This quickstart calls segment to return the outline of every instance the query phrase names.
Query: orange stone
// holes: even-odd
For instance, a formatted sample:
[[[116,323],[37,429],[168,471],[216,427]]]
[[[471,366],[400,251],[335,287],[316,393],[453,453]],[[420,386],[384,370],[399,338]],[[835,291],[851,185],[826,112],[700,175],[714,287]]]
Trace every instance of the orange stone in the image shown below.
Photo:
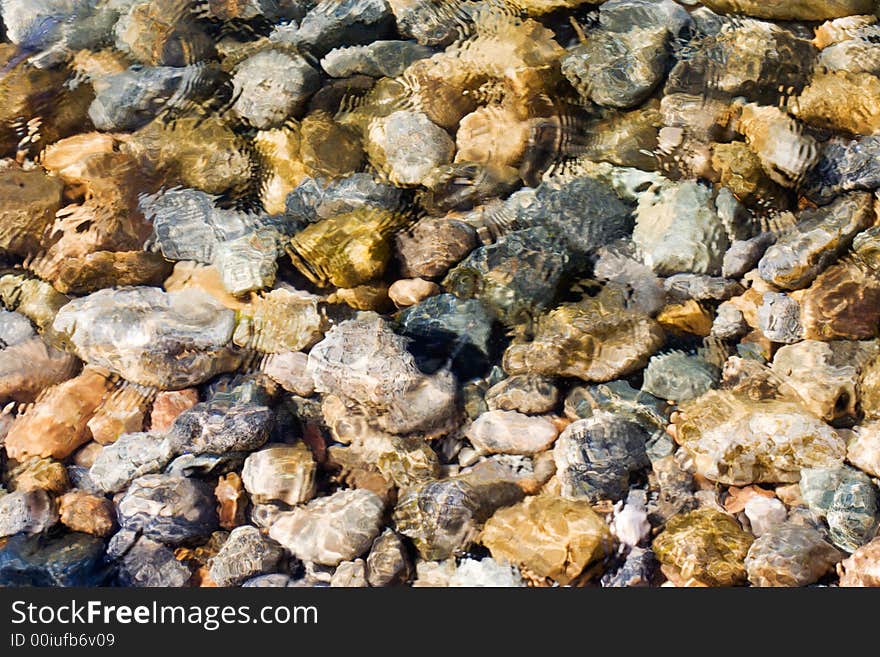
[[[113,503],[105,497],[88,493],[81,490],[75,490],[67,493],[60,498],[60,518],[62,523],[73,531],[85,532],[97,536],[106,536],[113,532],[115,527],[115,509]]]
[[[218,514],[221,528],[232,529],[246,523],[245,513],[248,500],[240,477],[235,471],[224,476],[221,476],[214,491],[215,496],[218,502]]]
[[[25,412],[14,420],[7,436],[5,444],[8,456],[13,459],[23,461],[35,456],[42,458],[51,457],[62,461],[92,437],[87,424],[112,387],[106,371],[88,366],[79,376],[52,387]]]
[[[162,433],[168,430],[178,416],[184,411],[194,406],[198,401],[198,392],[194,387],[181,390],[159,392],[152,406],[150,417],[150,431]]]

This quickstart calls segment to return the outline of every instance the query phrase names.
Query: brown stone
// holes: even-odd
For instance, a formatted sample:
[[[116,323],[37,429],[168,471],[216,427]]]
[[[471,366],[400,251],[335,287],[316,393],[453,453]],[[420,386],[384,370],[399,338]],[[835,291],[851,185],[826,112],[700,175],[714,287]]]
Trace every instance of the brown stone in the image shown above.
[[[703,337],[709,336],[711,332],[713,321],[712,315],[695,300],[690,299],[684,303],[669,305],[663,308],[657,316],[658,323],[666,330],[676,333],[687,333]]]
[[[608,556],[613,552],[614,540],[607,526],[586,501],[541,495],[526,498],[523,502],[497,511],[486,523],[479,541],[487,547],[495,560],[513,563],[540,577],[549,577],[564,585],[580,575],[590,563]]]
[[[315,176],[339,177],[358,170],[364,158],[360,137],[356,131],[335,121],[326,112],[316,112],[307,116],[302,120],[300,128],[300,159],[310,175]]]
[[[477,246],[477,239],[475,230],[463,222],[452,219],[427,217],[420,220],[407,231],[397,234],[397,251],[402,267],[404,276],[430,278],[442,276],[453,265],[459,262],[473,249]]]
[[[116,441],[121,434],[139,432],[143,430],[145,414],[150,398],[150,392],[142,387],[129,384],[116,389],[101,405],[89,421],[88,426],[95,441],[103,445],[110,444]]]
[[[880,536],[855,551],[850,557],[838,564],[837,569],[840,579],[840,587],[880,587]]]
[[[869,339],[877,336],[880,329],[880,278],[875,271],[854,260],[846,259],[833,265],[817,277],[809,288],[794,295],[801,305],[801,321],[805,338],[820,340],[848,339],[852,340]]]
[[[194,406],[199,400],[197,388],[188,388],[180,390],[159,392],[154,401],[150,413],[150,432],[162,433],[168,430],[179,415],[184,411]]]
[[[61,266],[53,283],[60,292],[81,294],[112,286],[159,285],[173,270],[173,264],[159,254],[136,251],[117,252],[111,251],[98,251],[79,258],[66,259]]]
[[[115,516],[115,507],[109,499],[80,490],[75,490],[67,493],[60,498],[60,510],[61,522],[73,531],[83,532],[98,536],[106,536],[112,533],[116,527]]]
[[[507,106],[497,105],[489,105],[480,108],[464,117],[461,121],[456,136],[457,152],[455,158],[456,162],[473,162],[518,167],[521,161],[529,139],[531,128],[529,122],[520,117],[514,109]]]
[[[37,252],[41,244],[44,232],[53,223],[56,211],[61,208],[61,194],[63,186],[60,181],[47,175],[39,169],[23,170],[16,167],[0,172],[0,249],[21,256],[31,255]]]
[[[821,127],[847,131],[851,133],[869,135],[880,130],[880,78],[868,73],[851,73],[846,71],[818,72],[810,84],[792,104],[792,111],[799,118],[807,123]]]
[[[33,456],[63,459],[92,438],[87,423],[113,386],[105,372],[97,368],[88,367],[78,376],[51,388],[33,405],[13,422],[6,439],[5,444],[8,456],[17,460],[23,460]]]
[[[214,491],[218,504],[217,508],[220,526],[225,529],[232,529],[246,523],[246,511],[248,500],[240,477],[236,472],[231,472],[226,475],[220,477]]]

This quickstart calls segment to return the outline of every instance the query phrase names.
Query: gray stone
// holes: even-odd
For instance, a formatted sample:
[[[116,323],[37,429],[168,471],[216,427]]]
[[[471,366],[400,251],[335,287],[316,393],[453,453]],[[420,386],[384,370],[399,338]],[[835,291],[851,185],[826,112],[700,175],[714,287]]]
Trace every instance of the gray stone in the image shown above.
[[[397,209],[403,206],[403,190],[389,184],[378,181],[370,173],[355,173],[343,178],[328,180],[305,177],[286,198],[286,213],[293,222],[312,223],[363,208]]]
[[[596,411],[590,419],[579,420],[569,425],[556,442],[553,453],[561,486],[562,495],[571,498],[582,498],[594,502],[604,499],[618,500],[625,496],[628,489],[630,473],[646,467],[649,463],[645,448],[648,436],[644,429],[637,424],[604,411]]]
[[[36,335],[36,331],[28,318],[16,312],[0,309],[0,344],[3,348],[24,342]]]
[[[104,131],[133,131],[149,123],[160,111],[178,109],[199,100],[199,93],[207,96],[215,85],[216,73],[210,68],[200,64],[181,67],[133,67],[125,71],[98,79],[93,82],[95,98],[89,108],[89,117],[97,129]]]
[[[373,42],[391,34],[394,27],[394,17],[386,0],[320,0],[315,7],[308,12],[301,22],[293,38],[297,44],[319,55],[323,55],[334,47]]]
[[[255,527],[247,525],[234,528],[218,553],[208,563],[210,579],[222,587],[235,586],[250,578],[275,570],[283,556],[283,549],[272,540],[266,537]]]
[[[0,496],[0,538],[23,532],[30,534],[37,534],[54,525],[58,520],[58,513],[55,503],[45,490],[38,489],[30,491],[17,491]]]
[[[107,577],[107,569],[103,563],[104,541],[97,537],[78,532],[70,532],[57,537],[16,535],[10,538],[0,550],[0,587],[92,587],[102,585]]]
[[[756,267],[761,258],[769,247],[775,242],[776,237],[773,233],[765,232],[746,240],[736,240],[732,242],[730,248],[725,252],[722,267],[722,275],[726,278],[740,278]]]
[[[800,318],[801,312],[799,304],[791,297],[783,293],[764,292],[762,305],[758,307],[757,314],[758,327],[765,336],[771,341],[790,344],[800,341],[803,336],[803,329]]]
[[[724,278],[695,274],[676,274],[664,279],[664,285],[670,302],[681,302],[690,299],[701,301],[724,301],[745,291],[739,283]]]
[[[408,578],[411,568],[405,545],[399,536],[392,529],[385,529],[374,541],[366,561],[367,582],[373,587],[381,587],[403,582]]]
[[[330,77],[343,78],[358,74],[367,75],[374,77],[397,77],[413,62],[433,55],[435,51],[431,48],[409,41],[376,41],[368,45],[339,48],[330,51],[321,61],[321,66]]]
[[[173,551],[164,545],[142,535],[125,553],[117,565],[119,582],[122,586],[151,588],[166,587],[178,588],[186,586],[192,575],[191,571],[180,561],[175,558]]]
[[[768,587],[798,587],[813,584],[832,569],[845,556],[824,540],[820,532],[811,527],[785,523],[760,536],[751,546],[745,561],[749,581],[753,586]]]
[[[364,588],[368,586],[366,576],[366,566],[363,559],[358,559],[351,561],[345,561],[339,564],[333,574],[330,583],[330,587],[359,588]]]
[[[455,152],[455,144],[447,132],[430,121],[424,113],[407,110],[400,110],[372,121],[367,134],[365,147],[368,155],[376,168],[385,172],[393,183],[403,186],[413,186],[422,183],[435,167],[450,163]]]
[[[479,560],[468,558],[462,559],[448,583],[448,587],[468,587],[509,588],[526,586],[518,569],[515,565],[498,562],[489,556]]]
[[[805,183],[805,194],[816,202],[825,203],[830,201],[843,192],[861,190],[873,190],[880,187],[880,136],[865,136],[854,140],[832,139],[827,142],[816,165]]]
[[[150,433],[125,433],[114,443],[106,446],[100,451],[89,471],[89,478],[102,492],[117,492],[123,490],[135,479],[144,475],[159,472],[171,461],[175,453],[169,438]]]
[[[711,336],[726,340],[732,340],[746,334],[749,329],[742,312],[732,303],[725,302],[719,305],[713,324],[711,332]]]
[[[680,351],[675,351],[653,356],[643,374],[644,379],[643,390],[661,399],[680,401],[696,398],[714,387],[720,379],[720,370],[697,355],[690,355]]]
[[[140,532],[147,537],[171,545],[176,545],[205,539],[217,528],[218,522],[212,488],[209,484],[192,479],[162,474],[151,474],[135,479],[117,505],[121,528]]]
[[[211,401],[199,403],[181,413],[175,420],[166,436],[176,454],[186,452],[197,455],[207,453],[221,454],[234,451],[251,451],[260,447],[268,440],[269,432],[273,419],[273,413],[268,407],[253,403],[238,403],[234,401],[222,399],[212,399]]]
[[[235,112],[255,127],[262,129],[278,127],[289,117],[298,117],[304,111],[307,101],[320,86],[320,74],[300,56],[274,50],[267,50],[256,53],[238,65],[233,75],[232,82],[236,99],[233,106]]]

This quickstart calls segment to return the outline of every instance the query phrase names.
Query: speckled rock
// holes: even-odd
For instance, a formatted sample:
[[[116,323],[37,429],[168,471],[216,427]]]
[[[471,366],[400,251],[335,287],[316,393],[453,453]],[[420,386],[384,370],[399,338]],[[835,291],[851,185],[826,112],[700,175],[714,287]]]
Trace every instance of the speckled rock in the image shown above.
[[[221,586],[235,586],[252,577],[274,571],[283,555],[282,548],[269,538],[263,536],[257,528],[252,526],[242,526],[233,530],[221,548],[218,554],[209,561],[209,575],[212,581]]]
[[[461,221],[430,217],[424,217],[406,231],[402,231],[396,236],[397,252],[402,264],[402,273],[409,276],[430,278],[444,275],[449,268],[464,258],[477,245],[476,230]]]
[[[649,436],[645,430],[637,424],[605,411],[596,411],[591,418],[575,421],[562,432],[553,450],[562,495],[568,498],[585,499],[594,503],[604,499],[618,500],[624,497],[629,486],[630,473],[646,467],[650,463],[644,449]]]
[[[485,398],[489,410],[517,411],[521,413],[532,414],[538,414],[552,411],[557,404],[559,397],[559,389],[551,377],[524,375],[513,375],[494,385],[486,391]]]
[[[195,455],[209,453],[221,454],[236,451],[250,451],[260,447],[267,441],[273,414],[268,407],[260,403],[242,402],[225,399],[213,399],[207,402],[199,403],[183,412],[176,418],[167,434],[175,453],[187,452]]]
[[[287,391],[305,397],[310,397],[314,392],[314,382],[307,370],[308,354],[295,351],[289,351],[272,354],[264,361],[262,371]]]
[[[587,501],[571,500],[544,495],[530,496],[521,503],[498,511],[487,521],[480,538],[481,543],[487,547],[496,561],[512,563],[538,577],[548,577],[564,585],[578,577],[590,563],[601,560],[612,553],[614,540],[603,520],[593,511]]]
[[[392,529],[385,529],[374,541],[366,561],[367,582],[373,587],[387,586],[407,580],[411,567],[405,545],[399,536]]]
[[[339,78],[343,78],[358,74],[369,75],[376,78],[398,76],[414,61],[431,56],[435,50],[409,41],[383,41],[379,40],[367,45],[338,48],[331,50],[321,59],[321,66],[329,76]]]
[[[118,566],[118,577],[121,584],[125,586],[136,587],[183,587],[188,583],[192,575],[190,569],[175,558],[174,552],[163,544],[142,535],[125,553],[120,560]]]
[[[804,336],[804,328],[801,321],[801,307],[795,299],[785,293],[777,292],[765,292],[762,297],[762,302],[757,311],[757,324],[759,329],[767,339],[778,343],[791,344],[800,341]]]
[[[857,233],[869,227],[874,218],[871,197],[865,194],[853,193],[839,199],[827,207],[803,212],[796,226],[769,248],[759,263],[758,268],[763,279],[784,289],[798,289],[809,284],[843,251],[848,248]]]
[[[176,452],[170,439],[153,433],[132,433],[123,435],[114,443],[105,447],[97,456],[89,470],[89,477],[99,489],[105,492],[117,492],[123,490],[135,479],[141,476],[158,472],[170,462]]]
[[[838,572],[840,576],[840,587],[880,587],[880,537],[855,551],[851,556],[838,565]]]
[[[698,397],[714,387],[720,378],[720,371],[713,365],[697,355],[690,355],[680,351],[674,351],[652,357],[644,373],[643,390],[662,399],[680,401],[684,401]]]
[[[404,110],[392,113],[383,119],[377,119],[371,124],[367,137],[366,151],[372,163],[379,169],[384,171],[394,183],[401,185],[416,185],[422,182],[436,166],[451,162],[455,149],[454,142],[444,130],[433,123],[422,113]]]
[[[330,566],[336,566],[342,561],[354,559],[367,551],[380,530],[384,504],[376,494],[364,489],[340,490],[330,496],[317,499],[290,512],[280,514],[270,528],[269,535],[300,559]]]
[[[18,491],[0,496],[0,537],[11,536],[20,532],[25,532],[29,534],[37,534],[54,525],[58,519],[57,507],[52,497],[41,489],[29,491]]]
[[[265,50],[250,57],[237,66],[232,79],[236,99],[233,108],[240,116],[259,129],[278,127],[289,117],[297,115],[304,109],[306,101],[320,86],[319,74],[302,57],[275,50]]]
[[[321,0],[307,12],[294,35],[294,42],[320,56],[335,46],[352,45],[362,43],[370,43],[389,34],[394,24],[394,17],[386,0]]]
[[[645,263],[660,275],[669,275],[681,272],[689,272],[705,274],[720,274],[724,253],[730,245],[722,222],[715,210],[711,189],[695,182],[686,182],[678,184],[670,184],[640,195],[633,240],[640,250]]]
[[[206,483],[188,478],[167,475],[151,474],[134,480],[117,505],[120,524],[123,529],[140,531],[143,535],[170,545],[175,545],[206,538],[217,528],[217,519],[211,488]]]

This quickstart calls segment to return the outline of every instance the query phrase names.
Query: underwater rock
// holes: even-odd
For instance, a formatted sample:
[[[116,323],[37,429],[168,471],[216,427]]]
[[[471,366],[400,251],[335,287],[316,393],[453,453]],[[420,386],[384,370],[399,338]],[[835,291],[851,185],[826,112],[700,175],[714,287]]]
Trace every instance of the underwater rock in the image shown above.
[[[17,491],[0,496],[0,537],[10,536],[23,532],[30,534],[37,534],[54,525],[58,520],[58,512],[54,499],[42,489],[27,491]]]
[[[747,500],[744,507],[744,513],[748,519],[752,534],[759,537],[781,525],[787,519],[787,511],[785,505],[778,499],[765,497],[761,495],[755,495]]]
[[[167,389],[183,388],[203,382],[218,373],[234,369],[240,364],[240,357],[230,346],[234,324],[234,314],[205,293],[196,290],[168,293],[156,288],[136,287],[102,290],[70,302],[56,316],[53,328],[69,339],[80,357],[91,364],[105,367],[132,382]],[[138,326],[137,332],[130,331],[130,326]]]
[[[373,587],[389,586],[407,580],[411,567],[405,546],[400,537],[392,529],[386,529],[374,540],[366,561],[366,575],[368,584]]]
[[[840,466],[845,455],[845,442],[835,431],[797,403],[771,399],[754,401],[728,391],[712,391],[681,406],[681,413],[675,424],[677,441],[693,458],[698,473],[714,481],[732,485],[768,482],[796,482],[803,468]]]
[[[869,543],[861,547],[850,556],[839,564],[837,568],[840,576],[839,586],[844,587],[875,587],[880,586],[880,538],[876,538]]]
[[[824,540],[820,532],[810,527],[785,523],[762,535],[751,546],[745,561],[749,581],[753,586],[788,587],[806,586],[814,583],[830,571],[845,556]]]
[[[503,588],[520,587],[525,585],[517,567],[506,563],[500,563],[489,557],[478,560],[467,558],[462,560],[448,582],[448,587],[480,587]]]
[[[586,501],[565,499],[546,495],[529,496],[519,504],[497,511],[486,523],[479,540],[487,547],[496,561],[513,563],[537,577],[548,577],[565,586],[578,577],[588,565],[609,556],[613,552],[614,540],[607,526]]]
[[[73,531],[85,533],[101,537],[105,537],[112,533],[116,526],[115,509],[111,501],[103,497],[78,490],[74,490],[63,495],[59,501],[60,522]]]
[[[720,371],[713,365],[697,355],[690,355],[680,351],[673,351],[652,357],[643,375],[644,379],[642,389],[651,394],[662,399],[680,401],[684,401],[698,397],[714,387],[720,378]]]
[[[379,40],[363,46],[337,48],[327,53],[321,60],[321,66],[328,75],[337,78],[343,78],[358,74],[363,74],[378,78],[399,76],[414,61],[434,55],[434,50],[425,46],[408,41],[383,41]]]
[[[271,445],[253,453],[246,459],[241,477],[245,487],[254,503],[262,504],[274,501],[281,501],[291,505],[295,505],[309,501],[315,494],[315,485],[316,465],[311,452],[304,443],[299,442],[294,445]]]
[[[76,357],[46,344],[42,338],[34,337],[11,344],[0,350],[0,400],[12,400],[22,403],[33,401],[45,390],[70,379],[78,372],[80,364]],[[0,341],[15,340],[15,334],[11,331],[0,335]],[[30,330],[30,323],[26,323]]]
[[[167,391],[162,391],[157,394],[150,410],[150,424],[149,431],[155,433],[161,433],[166,431],[170,428],[174,421],[181,413],[197,404],[199,400],[198,391],[194,388],[186,388],[181,390]]]
[[[829,206],[802,212],[798,223],[789,233],[780,237],[774,245],[768,248],[758,265],[759,272],[764,280],[783,289],[798,289],[808,285],[838,256],[850,246],[855,235],[870,226],[874,219],[871,196],[860,193],[853,193],[840,198]]]
[[[715,210],[712,189],[695,182],[685,182],[663,186],[640,195],[633,240],[640,250],[645,263],[659,275],[665,276],[683,272],[716,275],[720,273],[723,257],[729,243],[723,223]]]
[[[288,351],[272,354],[263,362],[262,371],[285,390],[304,397],[309,397],[314,394],[314,383],[312,377],[307,370],[308,354],[298,351]]]
[[[645,314],[624,308],[620,298],[610,291],[574,304],[564,304],[537,319],[532,342],[516,339],[508,348],[503,357],[504,370],[510,374],[538,374],[550,376],[574,376],[586,381],[607,381],[627,374],[643,366],[649,358],[662,344],[663,334],[658,324]]]
[[[814,168],[805,183],[807,196],[818,203],[830,202],[841,193],[860,190],[869,191],[880,187],[880,165],[878,165],[878,153],[880,153],[880,136],[867,136],[853,140],[832,138],[826,143]]]
[[[796,343],[804,337],[804,329],[801,323],[801,307],[794,298],[784,293],[770,292],[765,292],[762,297],[762,302],[757,311],[757,327],[768,340],[788,344]]]
[[[854,428],[852,437],[847,444],[847,459],[850,463],[869,475],[875,477],[880,477],[880,424],[876,421],[865,422]]]
[[[401,261],[402,273],[407,276],[429,278],[443,276],[449,268],[462,260],[477,244],[476,231],[463,222],[452,219],[424,217],[408,229],[397,234],[396,239],[397,256]]]
[[[466,475],[438,481],[433,481],[402,491],[393,515],[398,532],[411,539],[422,558],[433,560],[444,559],[464,551],[475,540],[481,524],[499,508],[514,504],[523,498],[523,491],[516,484],[496,480],[470,483]]]
[[[558,430],[550,419],[543,417],[533,417],[515,411],[495,410],[481,414],[464,433],[481,453],[532,454],[543,451],[552,445],[558,434]]]
[[[166,435],[175,453],[206,454],[221,454],[237,451],[247,451],[259,448],[267,441],[273,417],[269,407],[260,404],[223,399],[212,399],[211,401],[199,403],[181,413],[175,420]]]
[[[436,166],[451,163],[455,150],[454,142],[444,130],[431,122],[427,116],[421,113],[402,110],[388,115],[371,123],[366,142],[366,151],[375,167],[385,172],[393,183],[403,186],[420,184]]]
[[[217,486],[214,490],[214,495],[218,502],[217,509],[220,526],[225,529],[232,529],[246,523],[245,513],[248,501],[241,478],[237,473],[231,472],[218,478]]]
[[[559,397],[559,388],[551,377],[524,375],[516,375],[507,378],[489,388],[486,392],[485,401],[490,411],[515,411],[528,414],[538,414],[552,411],[557,404]]]
[[[652,546],[665,574],[677,585],[693,581],[705,586],[734,586],[746,583],[747,574],[744,562],[754,537],[742,530],[732,517],[713,509],[706,508],[675,516],[668,521],[663,532],[654,539]]]
[[[804,122],[818,127],[835,129],[858,135],[872,135],[880,128],[880,78],[868,73],[851,73],[847,71],[823,71],[819,70],[813,76],[809,84],[796,99],[791,102],[791,112]]]
[[[873,8],[870,0],[790,0],[782,4],[768,3],[757,0],[705,0],[702,4],[719,13],[730,13],[739,14],[772,20],[789,20],[818,21],[853,15],[870,13]]]
[[[237,114],[259,130],[279,127],[288,117],[297,116],[303,111],[309,98],[320,87],[320,76],[303,57],[275,50],[265,50],[252,55],[237,66],[231,79],[236,99],[233,108]]]
[[[47,175],[39,169],[25,170],[17,168],[10,168],[0,172],[0,198],[2,205],[0,212],[0,251],[4,251],[17,255],[24,256],[36,254],[44,238],[44,234],[54,221],[55,214],[61,207],[63,186],[58,179]]]
[[[164,545],[142,535],[124,554],[118,564],[118,575],[121,585],[135,587],[183,587],[188,583],[192,575],[190,569],[180,561],[176,559],[173,551]]]
[[[603,499],[617,500],[623,498],[629,486],[630,474],[648,466],[649,462],[645,449],[649,434],[636,423],[604,411],[596,411],[592,417],[575,421],[564,430],[556,442],[553,452],[562,496],[573,499],[585,499],[593,503]]]
[[[150,474],[135,479],[117,505],[119,520],[122,529],[137,531],[147,537],[171,545],[178,545],[207,538],[218,526],[211,488],[204,482],[182,477],[159,474]]]
[[[283,555],[283,549],[273,541],[263,536],[257,528],[252,526],[241,526],[232,531],[216,556],[209,560],[209,576],[217,585],[226,587],[235,586],[252,577],[274,571]]]
[[[389,286],[388,293],[389,298],[399,307],[406,307],[415,305],[426,298],[434,296],[440,292],[441,288],[435,283],[418,278],[412,279],[399,279]]]
[[[21,461],[31,456],[50,457],[61,460],[72,454],[75,450],[90,440],[91,434],[87,424],[104,399],[111,391],[113,387],[105,372],[95,368],[86,367],[81,374],[49,389],[42,394],[37,402],[16,418],[10,427],[5,440],[6,451],[9,457]]]
[[[23,586],[57,587],[100,586],[106,578],[107,572],[103,564],[104,540],[78,531],[55,537],[17,535],[10,538],[0,549],[0,586],[18,587]]]
[[[388,35],[393,30],[394,18],[388,3],[384,0],[319,0],[314,7],[309,10],[300,23],[299,28],[294,35],[295,44],[322,56],[334,47],[364,43],[371,43]]]
[[[364,489],[341,490],[329,496],[316,499],[290,512],[281,513],[271,526],[269,532],[270,537],[279,542],[295,556],[303,560],[334,567],[343,561],[354,559],[368,550],[373,540],[380,533],[384,504],[376,494]]]

